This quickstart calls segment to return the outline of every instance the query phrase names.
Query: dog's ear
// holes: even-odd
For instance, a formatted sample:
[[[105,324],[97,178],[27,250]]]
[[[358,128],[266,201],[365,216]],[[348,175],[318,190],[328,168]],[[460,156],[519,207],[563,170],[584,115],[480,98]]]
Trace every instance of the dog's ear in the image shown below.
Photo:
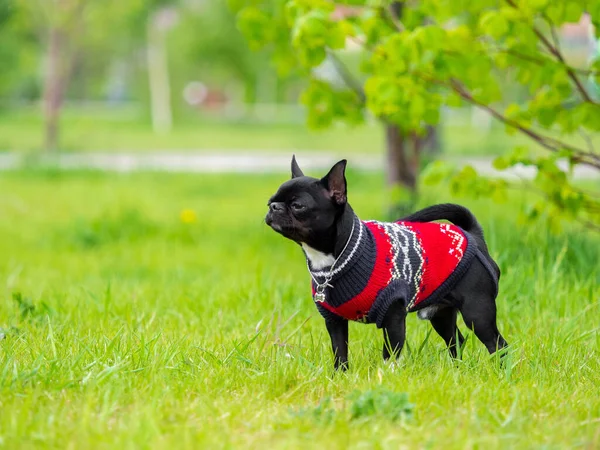
[[[347,201],[347,184],[345,176],[345,170],[347,162],[345,159],[336,163],[325,177],[321,180],[328,191],[331,198],[339,205],[344,205]]]
[[[291,163],[291,172],[292,178],[300,177],[304,176],[304,174],[300,168],[296,160],[295,155],[293,155]]]

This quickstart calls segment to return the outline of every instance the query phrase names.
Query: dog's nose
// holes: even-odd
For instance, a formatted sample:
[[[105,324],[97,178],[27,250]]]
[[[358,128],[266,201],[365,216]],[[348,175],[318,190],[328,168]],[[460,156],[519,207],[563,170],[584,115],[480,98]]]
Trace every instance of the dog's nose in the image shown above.
[[[284,210],[285,208],[285,206],[283,202],[272,202],[269,206],[271,212],[279,212]]]

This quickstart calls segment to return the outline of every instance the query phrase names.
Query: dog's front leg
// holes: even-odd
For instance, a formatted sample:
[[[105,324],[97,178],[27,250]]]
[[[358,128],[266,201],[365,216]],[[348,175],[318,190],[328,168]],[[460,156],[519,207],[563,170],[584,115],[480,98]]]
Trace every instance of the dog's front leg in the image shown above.
[[[346,371],[348,368],[348,321],[341,319],[337,320],[333,319],[331,320],[326,320],[326,326],[331,339],[333,354],[334,352],[334,366],[336,370]]]
[[[384,360],[388,360],[393,354],[397,359],[403,347],[405,339],[405,322],[407,313],[403,301],[397,301],[389,307],[383,323],[384,344],[383,349],[383,356]]]

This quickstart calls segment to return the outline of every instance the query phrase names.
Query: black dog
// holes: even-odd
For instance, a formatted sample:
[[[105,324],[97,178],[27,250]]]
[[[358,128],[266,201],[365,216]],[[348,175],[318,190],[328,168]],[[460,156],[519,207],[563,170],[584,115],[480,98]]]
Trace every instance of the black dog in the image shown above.
[[[269,209],[265,222],[277,232],[301,245],[306,255],[308,268],[312,278],[313,296],[317,307],[325,319],[335,358],[335,368],[347,369],[348,361],[348,319],[377,324],[384,332],[383,358],[387,359],[393,354],[397,357],[403,346],[405,338],[405,320],[407,312],[418,311],[419,318],[430,320],[435,330],[445,341],[452,357],[457,357],[457,343],[460,347],[464,340],[456,324],[458,310],[466,323],[491,353],[508,345],[497,329],[495,300],[501,271],[489,254],[481,227],[471,212],[462,206],[447,204],[431,206],[393,223],[359,220],[348,203],[345,174],[346,160],[339,161],[323,179],[304,176],[294,157],[292,163],[292,179],[283,184],[268,202]],[[453,224],[431,222],[445,219]]]

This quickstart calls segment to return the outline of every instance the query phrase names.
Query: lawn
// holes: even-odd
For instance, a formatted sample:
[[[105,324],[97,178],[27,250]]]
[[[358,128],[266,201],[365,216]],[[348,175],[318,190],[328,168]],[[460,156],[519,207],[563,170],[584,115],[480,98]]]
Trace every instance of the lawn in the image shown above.
[[[383,448],[503,449],[508,448],[598,448],[600,444],[600,366],[598,237],[568,227],[561,236],[551,235],[543,225],[528,227],[517,224],[517,212],[524,199],[515,194],[502,208],[483,202],[466,202],[482,220],[491,250],[503,270],[498,302],[500,330],[512,346],[503,368],[470,333],[461,363],[449,360],[441,338],[429,333],[431,326],[411,315],[407,325],[407,344],[396,369],[380,361],[381,335],[374,326],[350,324],[350,372],[334,375],[327,333],[309,295],[308,276],[299,248],[267,229],[263,222],[267,198],[282,180],[280,176],[132,174],[123,175],[76,172],[15,172],[0,174],[0,280],[3,284],[0,306],[0,448]],[[381,218],[383,200],[379,176],[350,172],[350,202],[363,218]],[[443,190],[428,190],[421,203],[452,200]]]
[[[149,122],[134,111],[84,110],[70,108],[65,110],[61,131],[61,150],[68,152],[83,152],[214,151],[264,150],[271,151],[326,151],[341,155],[360,153],[383,153],[385,144],[382,127],[377,122],[354,128],[340,125],[324,131],[308,130],[302,122],[283,124],[221,121],[213,118],[188,116],[178,121],[173,131],[166,135],[157,135],[152,132]],[[445,152],[449,155],[498,155],[508,150],[510,146],[522,141],[506,134],[501,126],[493,126],[489,132],[470,125],[468,114],[457,112],[451,115],[444,126],[442,138]],[[0,151],[30,152],[39,150],[42,146],[43,121],[39,114],[30,110],[0,111]]]

